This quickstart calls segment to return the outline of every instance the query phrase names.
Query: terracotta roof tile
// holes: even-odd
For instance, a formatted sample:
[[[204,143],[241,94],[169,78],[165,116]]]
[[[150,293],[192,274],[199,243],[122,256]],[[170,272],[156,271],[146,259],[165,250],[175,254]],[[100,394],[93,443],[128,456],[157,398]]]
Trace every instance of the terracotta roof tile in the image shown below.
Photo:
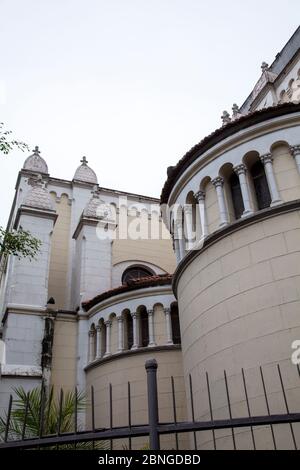
[[[173,186],[177,180],[190,164],[212,147],[221,141],[237,132],[250,126],[268,119],[274,118],[283,115],[298,112],[300,111],[300,103],[285,103],[274,107],[270,107],[255,111],[244,116],[216,130],[201,141],[187,152],[178,162],[175,167],[168,167],[168,177],[161,192],[161,204],[166,204],[167,202]]]
[[[87,311],[94,306],[102,301],[119,294],[143,288],[159,286],[167,285],[171,285],[173,276],[170,274],[164,274],[162,275],[156,275],[142,278],[134,280],[131,280],[123,285],[100,294],[92,299],[82,303],[82,306],[85,311]]]

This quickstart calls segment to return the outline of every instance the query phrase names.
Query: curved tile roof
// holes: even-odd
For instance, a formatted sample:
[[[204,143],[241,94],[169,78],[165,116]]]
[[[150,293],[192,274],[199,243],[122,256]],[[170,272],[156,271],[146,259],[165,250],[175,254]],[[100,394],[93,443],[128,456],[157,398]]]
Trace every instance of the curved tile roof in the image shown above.
[[[200,156],[215,145],[233,134],[265,120],[278,117],[282,115],[299,112],[300,110],[300,103],[286,103],[273,107],[265,108],[243,116],[236,120],[214,131],[214,132],[207,136],[184,155],[174,167],[168,167],[168,177],[163,187],[160,200],[161,204],[167,204],[170,194],[175,183],[188,167],[192,163]]]

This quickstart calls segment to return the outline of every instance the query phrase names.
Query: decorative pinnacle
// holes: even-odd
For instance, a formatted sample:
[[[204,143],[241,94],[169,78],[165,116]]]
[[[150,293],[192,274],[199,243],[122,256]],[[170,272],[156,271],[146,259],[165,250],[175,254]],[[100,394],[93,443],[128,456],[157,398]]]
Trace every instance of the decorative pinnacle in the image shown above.
[[[82,160],[79,161],[84,165],[86,165],[88,162],[85,156],[83,156]]]
[[[240,113],[238,112],[240,111],[238,106],[235,102],[232,107],[233,115],[234,116],[235,116]]]
[[[231,122],[231,119],[229,113],[226,111],[224,111],[221,117],[223,124],[223,125],[227,125],[226,124]]]
[[[39,155],[41,153],[38,146],[35,146],[34,150],[33,151],[34,156],[35,155]]]
[[[269,65],[265,62],[263,62],[261,66],[262,71],[263,73],[267,71],[269,67]]]

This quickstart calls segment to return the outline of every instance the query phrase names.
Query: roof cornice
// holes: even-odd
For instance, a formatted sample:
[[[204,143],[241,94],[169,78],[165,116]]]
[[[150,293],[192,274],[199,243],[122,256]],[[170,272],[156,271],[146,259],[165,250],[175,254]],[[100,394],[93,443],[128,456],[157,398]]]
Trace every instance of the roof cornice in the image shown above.
[[[219,128],[211,134],[207,136],[184,155],[179,161],[169,172],[168,177],[161,192],[161,204],[167,204],[173,187],[188,167],[198,158],[221,141],[233,135],[238,132],[251,127],[252,126],[261,123],[270,119],[290,114],[296,113],[300,111],[300,104],[288,103],[287,103],[273,107],[265,108],[246,115],[237,120],[227,124],[226,126]]]
[[[110,290],[111,291],[104,292],[90,300],[82,303],[82,306],[85,311],[89,311],[93,307],[97,305],[97,308],[105,301],[113,298],[114,302],[118,301],[122,301],[129,296],[136,295],[138,291],[146,289],[152,293],[151,288],[160,288],[163,286],[171,286],[172,280],[172,275],[169,274],[165,275],[159,275],[147,278],[145,278],[133,281],[129,284],[126,284]]]
[[[14,228],[15,230],[18,226],[19,222],[22,215],[28,215],[36,217],[43,218],[52,219],[55,225],[58,215],[55,210],[44,209],[40,209],[28,206],[22,205],[21,205],[18,210],[14,224]]]

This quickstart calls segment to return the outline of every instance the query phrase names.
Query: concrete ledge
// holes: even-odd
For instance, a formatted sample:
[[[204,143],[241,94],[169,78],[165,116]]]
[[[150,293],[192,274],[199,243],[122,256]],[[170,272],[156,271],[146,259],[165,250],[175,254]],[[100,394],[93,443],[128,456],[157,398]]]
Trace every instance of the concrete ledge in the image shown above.
[[[18,377],[42,377],[42,368],[38,366],[28,365],[3,364],[1,364],[0,367],[0,376],[3,377],[9,377],[13,376]]]
[[[88,372],[89,370],[102,365],[103,364],[126,357],[134,355],[141,354],[156,352],[177,350],[181,350],[181,344],[174,344],[172,345],[164,345],[152,347],[144,347],[133,350],[126,350],[119,353],[114,353],[109,356],[100,358],[95,360],[87,365],[84,369],[85,372]]]

